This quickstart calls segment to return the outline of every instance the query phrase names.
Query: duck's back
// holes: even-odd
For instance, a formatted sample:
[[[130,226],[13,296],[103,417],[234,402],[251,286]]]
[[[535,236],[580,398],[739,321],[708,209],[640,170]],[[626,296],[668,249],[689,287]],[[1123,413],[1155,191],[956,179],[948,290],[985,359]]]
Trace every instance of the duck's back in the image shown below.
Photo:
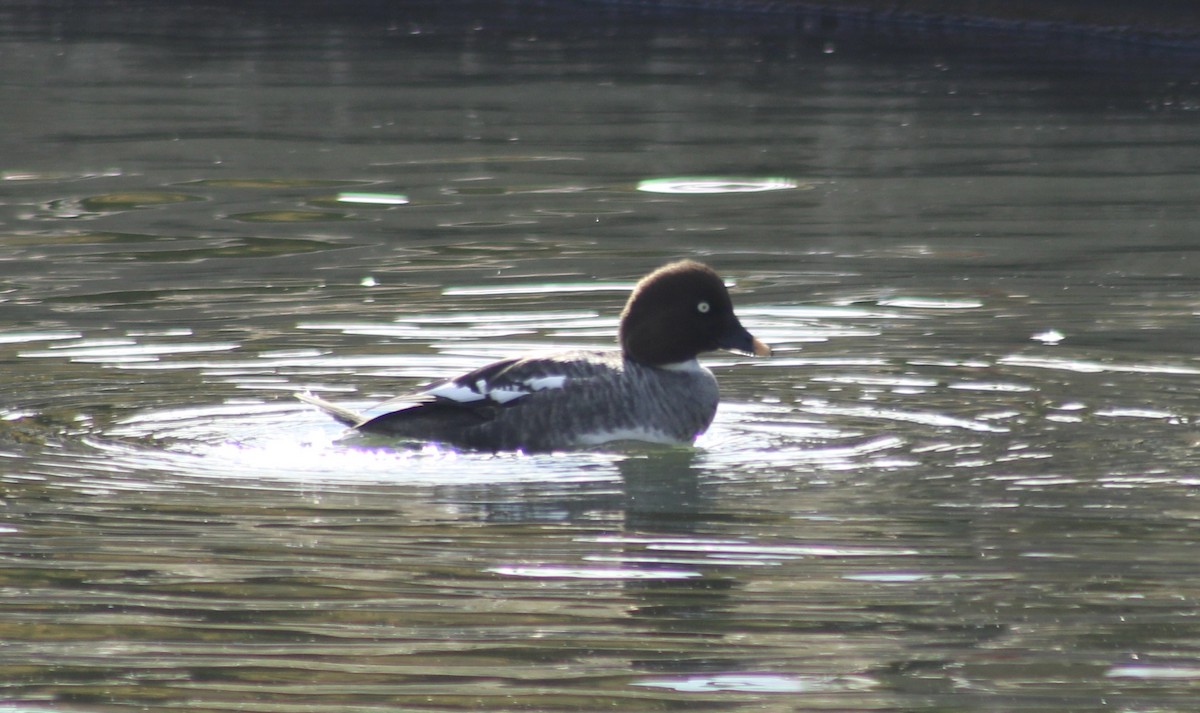
[[[443,383],[419,395],[409,407],[379,415],[355,425],[361,431],[482,450],[548,451],[625,440],[689,444],[712,423],[719,397],[716,381],[709,371],[694,361],[668,368],[648,367],[624,358],[620,352],[578,351],[544,356],[503,360]]]

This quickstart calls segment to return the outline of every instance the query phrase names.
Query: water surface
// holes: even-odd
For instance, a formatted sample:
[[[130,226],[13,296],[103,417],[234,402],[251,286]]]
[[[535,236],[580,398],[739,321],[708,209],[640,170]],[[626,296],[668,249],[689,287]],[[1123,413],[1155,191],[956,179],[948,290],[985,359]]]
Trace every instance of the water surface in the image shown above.
[[[0,186],[0,360],[8,379],[0,413],[0,485],[3,489],[0,680],[9,710],[367,711],[384,710],[1191,710],[1199,690],[1196,388],[1198,91],[1182,63],[1114,49],[1005,47],[930,36],[913,42],[754,18],[696,21],[600,11],[571,17],[449,12],[309,21],[226,15],[185,7],[81,21],[70,14],[17,15],[0,36],[3,170]],[[712,429],[691,449],[627,447],[557,455],[484,455],[356,440],[290,396],[299,389],[362,406],[518,351],[611,345],[627,289],[648,269],[683,255],[707,261],[729,279],[743,323],[777,350],[772,360],[712,355],[725,400]]]

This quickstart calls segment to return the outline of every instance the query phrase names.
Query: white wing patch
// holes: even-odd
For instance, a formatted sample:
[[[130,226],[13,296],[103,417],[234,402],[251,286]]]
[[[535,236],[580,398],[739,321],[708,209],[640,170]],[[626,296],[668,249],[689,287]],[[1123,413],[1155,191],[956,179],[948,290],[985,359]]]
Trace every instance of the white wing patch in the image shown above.
[[[532,391],[511,387],[506,388],[498,388],[487,390],[487,397],[492,400],[500,404],[504,404],[528,394]]]
[[[564,375],[552,375],[534,378],[526,380],[525,383],[528,387],[530,391],[539,391],[549,389],[554,389],[563,388],[567,377]]]
[[[487,394],[475,388],[480,384],[486,385],[481,379],[475,387],[455,381],[448,381],[427,390],[425,394],[439,398],[442,398],[460,403],[468,403],[485,399]]]
[[[460,403],[469,403],[487,400],[500,404],[505,404],[534,392],[549,389],[563,388],[568,378],[564,375],[550,375],[503,383],[494,387],[484,379],[478,379],[472,384],[463,383],[458,381],[449,381],[425,391],[427,395],[454,401]]]

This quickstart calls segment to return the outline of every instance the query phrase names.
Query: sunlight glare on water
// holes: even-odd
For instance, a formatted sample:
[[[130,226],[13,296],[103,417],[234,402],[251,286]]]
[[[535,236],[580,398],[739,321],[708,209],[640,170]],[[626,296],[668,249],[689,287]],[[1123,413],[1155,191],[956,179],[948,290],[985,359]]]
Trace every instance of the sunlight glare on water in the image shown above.
[[[709,194],[759,192],[802,188],[810,189],[816,186],[785,178],[682,177],[672,178],[645,179],[639,182],[636,189],[643,192],[674,194]]]

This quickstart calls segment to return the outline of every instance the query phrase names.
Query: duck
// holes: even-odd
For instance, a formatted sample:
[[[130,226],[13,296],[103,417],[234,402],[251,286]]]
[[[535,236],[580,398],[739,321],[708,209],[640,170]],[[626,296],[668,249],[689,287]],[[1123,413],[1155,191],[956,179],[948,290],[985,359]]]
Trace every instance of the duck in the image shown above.
[[[666,444],[692,444],[712,423],[720,400],[716,377],[697,360],[700,354],[722,349],[750,356],[770,356],[771,348],[750,334],[737,317],[725,282],[711,267],[693,260],[680,260],[659,267],[638,281],[621,312],[617,336],[619,349],[575,350],[505,358],[416,392],[390,399],[370,410],[383,412],[370,417],[302,391],[295,395],[357,432],[472,451],[536,453],[590,448],[620,441]]]

